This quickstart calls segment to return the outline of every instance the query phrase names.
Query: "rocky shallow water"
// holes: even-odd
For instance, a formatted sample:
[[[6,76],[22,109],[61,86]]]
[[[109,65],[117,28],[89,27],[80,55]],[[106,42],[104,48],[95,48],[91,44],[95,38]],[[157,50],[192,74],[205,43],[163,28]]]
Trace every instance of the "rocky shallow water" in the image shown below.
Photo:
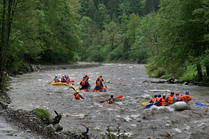
[[[125,134],[130,138],[140,139],[153,138],[177,138],[192,139],[201,138],[199,139],[209,138],[209,133],[207,133],[209,129],[209,111],[208,107],[209,103],[209,87],[190,86],[175,84],[156,84],[148,82],[150,81],[158,81],[158,79],[149,78],[146,73],[145,65],[131,64],[106,64],[102,66],[82,69],[71,69],[35,72],[22,75],[13,78],[11,82],[11,89],[8,93],[12,102],[8,107],[15,109],[31,110],[37,108],[43,108],[47,109],[55,116],[53,112],[55,110],[63,115],[60,125],[64,126],[64,130],[79,131],[77,130],[85,131],[84,124],[90,129],[89,133],[95,136],[105,133],[108,126],[111,128],[113,133],[116,132],[118,125],[120,125],[121,133]],[[190,103],[191,110],[178,111],[174,111],[166,107],[156,107],[146,110],[139,103],[148,101],[155,94],[168,94],[169,91],[173,91],[182,93],[186,90],[190,90],[194,100]],[[73,96],[74,91],[64,86],[53,86],[48,84],[47,82],[52,81],[55,75],[69,75],[71,79],[75,81],[75,88],[82,79],[82,77],[87,74],[91,77],[89,81],[92,87],[90,92],[81,92],[81,94],[84,98],[84,100],[75,100]],[[101,93],[92,91],[95,85],[95,80],[100,75],[102,75],[108,88],[107,92],[103,92]],[[103,103],[99,103],[99,101],[108,99],[109,95],[120,96],[124,96],[120,101],[114,104]],[[195,105],[195,102],[200,102],[206,105],[204,107],[199,107]]]

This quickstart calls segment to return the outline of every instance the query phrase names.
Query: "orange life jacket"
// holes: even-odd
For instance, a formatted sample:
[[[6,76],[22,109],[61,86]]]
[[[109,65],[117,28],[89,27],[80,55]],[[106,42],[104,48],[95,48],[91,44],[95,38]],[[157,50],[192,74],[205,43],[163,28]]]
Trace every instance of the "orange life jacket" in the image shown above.
[[[100,81],[103,81],[103,78],[101,77],[96,78]]]
[[[110,99],[109,101],[109,105],[110,104],[114,103],[114,99]]]
[[[160,101],[161,97],[156,97],[156,101]]]
[[[154,104],[156,100],[156,98],[152,98],[151,101],[152,104]]]
[[[192,100],[192,97],[191,96],[186,94],[187,95],[182,96],[183,101],[188,102]]]
[[[97,86],[101,86],[101,81],[97,81],[96,84]]]
[[[168,96],[167,101],[169,104],[173,104],[174,102],[175,97],[173,96]]]
[[[180,96],[176,96],[177,100],[176,98],[176,101],[182,101],[182,97]]]
[[[167,104],[165,99],[163,98],[161,98],[161,104],[162,106],[166,106],[166,104]]]
[[[82,80],[81,83],[81,85],[86,85],[86,80]]]

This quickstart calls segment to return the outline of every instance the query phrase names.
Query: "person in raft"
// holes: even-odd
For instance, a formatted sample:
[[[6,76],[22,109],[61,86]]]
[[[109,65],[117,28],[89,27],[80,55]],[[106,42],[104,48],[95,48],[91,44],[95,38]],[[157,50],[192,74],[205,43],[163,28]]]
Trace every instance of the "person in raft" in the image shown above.
[[[174,92],[172,92],[169,94],[171,95],[166,98],[167,105],[170,105],[176,102],[174,94]]]
[[[182,95],[182,100],[187,103],[192,100],[191,94],[190,96],[189,94],[190,92],[189,91],[185,91],[185,95],[183,97]]]
[[[80,100],[81,99],[85,99],[80,95],[78,90],[76,90],[76,92],[74,94],[75,99]]]
[[[95,88],[94,89],[94,90],[98,90],[102,92],[103,90],[103,85],[101,80],[97,79]]]

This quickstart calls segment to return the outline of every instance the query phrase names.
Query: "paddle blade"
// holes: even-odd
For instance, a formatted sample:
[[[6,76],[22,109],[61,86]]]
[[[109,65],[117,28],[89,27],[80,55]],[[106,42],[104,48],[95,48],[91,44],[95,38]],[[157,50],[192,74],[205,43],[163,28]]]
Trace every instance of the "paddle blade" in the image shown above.
[[[76,90],[80,88],[80,86],[78,86],[74,88],[76,89]]]
[[[100,103],[104,103],[106,101],[100,101]]]
[[[148,102],[142,102],[141,105],[144,106],[148,105],[150,103]]]
[[[123,96],[119,96],[116,98],[123,98]]]
[[[150,104],[146,105],[144,109],[146,109],[150,108],[153,104]]]
[[[196,102],[195,104],[200,107],[203,107],[205,105],[199,102]]]
[[[51,84],[51,82],[48,82],[48,84]]]
[[[74,80],[69,81],[72,82],[74,82]]]

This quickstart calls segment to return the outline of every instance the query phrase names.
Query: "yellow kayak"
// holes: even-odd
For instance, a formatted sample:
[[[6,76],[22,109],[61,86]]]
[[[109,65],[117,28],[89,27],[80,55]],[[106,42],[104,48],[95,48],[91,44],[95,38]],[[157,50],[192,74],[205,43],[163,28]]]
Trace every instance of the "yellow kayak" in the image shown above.
[[[56,82],[48,82],[48,84],[56,86],[67,86],[72,85],[72,83],[68,83]]]

